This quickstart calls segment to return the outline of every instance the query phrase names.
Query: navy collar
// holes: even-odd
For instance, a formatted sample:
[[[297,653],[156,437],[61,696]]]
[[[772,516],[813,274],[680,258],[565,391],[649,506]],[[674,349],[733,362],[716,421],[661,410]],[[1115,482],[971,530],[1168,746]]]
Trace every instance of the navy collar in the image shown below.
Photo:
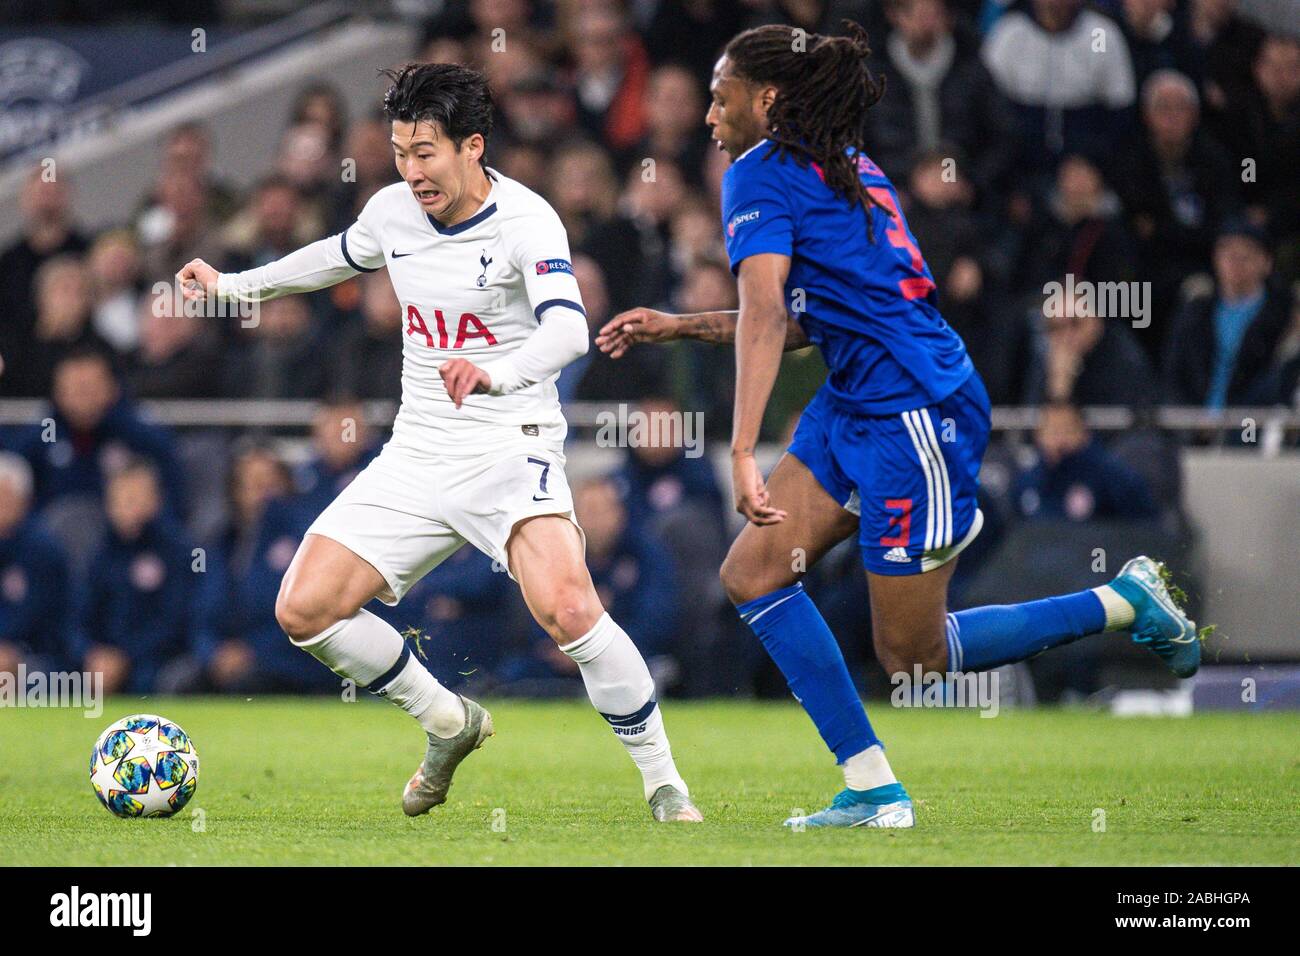
[[[430,214],[426,213],[426,217],[431,226],[440,234],[446,236],[458,234],[477,225],[493,215],[498,210],[495,201],[468,219],[453,226],[444,226]]]
[[[426,217],[431,226],[440,234],[446,236],[458,234],[473,227],[484,221],[497,211],[497,202],[491,202],[477,213],[463,222],[450,226],[445,226],[430,214],[426,213]],[[489,200],[495,191],[496,177],[491,169],[485,169],[485,175],[492,186],[489,193]]]

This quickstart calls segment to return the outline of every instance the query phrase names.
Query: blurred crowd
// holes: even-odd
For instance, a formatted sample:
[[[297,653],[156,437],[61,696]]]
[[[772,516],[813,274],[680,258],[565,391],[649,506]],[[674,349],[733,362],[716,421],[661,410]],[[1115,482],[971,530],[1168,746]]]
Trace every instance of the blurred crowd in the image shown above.
[[[1031,446],[990,452],[984,553],[1036,522],[1127,522],[1179,536],[1177,451],[1169,437],[1139,429],[1106,441],[1089,433],[1079,407],[1296,405],[1300,378],[1300,179],[1300,17],[1247,15],[1236,0],[1020,0],[1007,4],[974,0],[465,0],[441,4],[413,58],[474,64],[489,75],[499,107],[488,163],[546,196],[564,221],[592,329],[633,304],[686,312],[736,308],[736,288],[721,245],[718,190],[727,163],[704,127],[710,68],[727,39],[746,26],[782,21],[825,34],[849,16],[869,27],[888,92],[868,116],[869,150],[898,187],[910,225],[936,278],[944,316],[963,336],[996,404],[1042,406]],[[273,619],[277,584],[310,520],[377,452],[386,436],[367,429],[362,401],[400,398],[402,310],[382,270],[321,292],[264,303],[256,326],[184,316],[152,289],[195,256],[226,272],[252,268],[347,226],[374,191],[396,180],[387,126],[379,112],[349,116],[337,89],[318,80],[305,84],[285,123],[274,166],[248,191],[233,188],[214,164],[208,131],[198,122],[173,129],[159,146],[157,176],[130,221],[91,235],[77,221],[77,192],[106,185],[31,174],[22,191],[22,234],[0,253],[0,398],[39,398],[49,409],[0,437],[0,672],[25,661],[103,670],[111,686],[130,690],[307,691],[337,688],[335,676],[289,645]],[[577,505],[598,590],[669,688],[696,694],[752,690],[764,682],[756,648],[727,609],[715,573],[734,528],[726,491],[709,461],[671,448],[634,448],[613,472],[577,484]],[[430,575],[396,608],[375,608],[411,634],[439,679],[525,693],[567,693],[577,685],[571,663],[532,626],[507,575],[468,547]],[[635,349],[616,363],[594,350],[560,376],[561,399],[703,412],[707,437],[727,439],[734,377],[729,353],[697,342]],[[139,399],[316,399],[321,405],[307,454],[288,454],[284,434],[243,429],[164,429],[139,411]],[[810,582],[840,635],[866,635],[864,580],[850,548],[830,559]],[[764,429],[768,440],[782,439],[825,371],[816,354],[787,355]],[[1123,316],[1081,289],[1135,282]],[[959,593],[981,558],[972,551],[955,583]],[[1049,283],[1070,291],[1047,301]]]

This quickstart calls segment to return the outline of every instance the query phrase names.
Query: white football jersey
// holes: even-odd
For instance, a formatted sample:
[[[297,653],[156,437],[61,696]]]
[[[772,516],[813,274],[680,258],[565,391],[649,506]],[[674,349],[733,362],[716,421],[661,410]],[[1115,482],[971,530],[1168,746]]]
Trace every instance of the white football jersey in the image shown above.
[[[394,424],[393,444],[424,454],[458,454],[518,436],[523,426],[534,426],[542,437],[562,443],[566,430],[555,384],[558,374],[507,395],[467,395],[458,411],[451,402],[437,370],[442,363],[459,356],[480,365],[513,353],[537,330],[544,309],[559,304],[583,313],[579,289],[573,273],[566,232],[557,214],[541,196],[490,169],[491,190],[480,211],[460,224],[445,228],[424,212],[404,181],[383,188],[368,201],[357,221],[339,237],[341,253],[352,268],[368,272],[386,266],[404,314],[402,403]]]
[[[392,445],[419,455],[470,455],[523,435],[561,444],[567,431],[555,385],[559,371],[543,357],[518,355],[519,365],[548,369],[530,378],[500,364],[494,371],[518,379],[505,394],[473,394],[456,410],[437,371],[441,364],[459,356],[485,368],[515,353],[537,330],[549,309],[548,332],[562,332],[565,342],[547,343],[567,361],[587,347],[585,313],[571,263],[566,232],[557,214],[544,199],[521,184],[489,169],[490,193],[478,212],[458,225],[444,227],[424,211],[404,181],[379,189],[350,228],[259,268],[218,277],[218,296],[255,301],[328,287],[361,271],[372,272],[386,266],[403,312],[402,402],[394,424]]]

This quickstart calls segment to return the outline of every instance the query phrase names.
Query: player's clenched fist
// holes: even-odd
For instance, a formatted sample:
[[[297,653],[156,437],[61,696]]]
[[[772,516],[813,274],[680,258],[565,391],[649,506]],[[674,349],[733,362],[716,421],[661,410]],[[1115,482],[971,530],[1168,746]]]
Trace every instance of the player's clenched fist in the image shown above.
[[[642,307],[638,307],[619,314],[604,325],[597,334],[595,341],[598,347],[613,358],[620,358],[632,344],[669,341],[678,337],[680,317]]]
[[[193,259],[176,274],[176,280],[186,300],[200,300],[215,295],[219,272],[201,259]]]
[[[491,387],[491,378],[485,371],[467,360],[460,358],[455,358],[444,363],[437,369],[444,385],[456,408],[460,408],[465,397],[471,394],[488,392]]]

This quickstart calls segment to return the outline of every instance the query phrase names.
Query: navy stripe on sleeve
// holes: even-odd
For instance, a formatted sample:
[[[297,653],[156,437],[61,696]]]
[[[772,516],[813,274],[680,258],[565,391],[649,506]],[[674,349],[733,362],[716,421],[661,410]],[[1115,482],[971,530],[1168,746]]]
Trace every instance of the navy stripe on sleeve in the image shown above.
[[[536,320],[540,323],[543,312],[552,307],[559,306],[566,307],[575,310],[586,318],[586,313],[582,305],[571,300],[563,299],[553,299],[545,301],[536,307],[534,311]]]
[[[364,267],[355,262],[349,254],[347,242],[347,229],[341,235],[341,250],[344,258],[350,267],[360,272],[367,273],[378,271],[378,267],[374,268],[370,268]]]

